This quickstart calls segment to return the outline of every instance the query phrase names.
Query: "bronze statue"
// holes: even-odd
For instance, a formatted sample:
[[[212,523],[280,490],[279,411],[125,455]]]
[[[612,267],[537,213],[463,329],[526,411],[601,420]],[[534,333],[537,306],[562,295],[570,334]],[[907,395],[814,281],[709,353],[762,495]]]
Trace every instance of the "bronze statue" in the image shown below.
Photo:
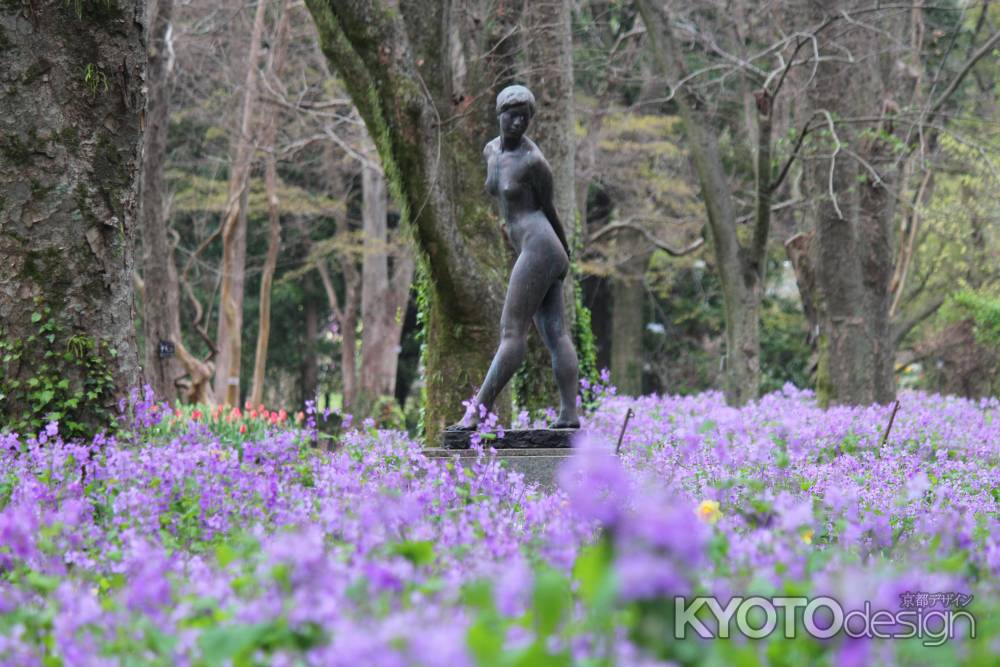
[[[539,148],[524,134],[535,111],[535,98],[525,86],[513,85],[502,90],[497,98],[496,107],[501,134],[487,144],[483,152],[487,165],[486,190],[497,198],[506,233],[517,255],[505,298],[501,319],[501,341],[477,396],[461,421],[447,430],[474,430],[479,420],[478,404],[491,409],[495,400],[524,360],[529,323],[533,320],[552,358],[552,365],[560,396],[560,413],[553,428],[579,428],[576,399],[578,377],[578,359],[564,320],[563,282],[569,269],[569,250],[564,231],[553,204],[553,179],[550,167]]]

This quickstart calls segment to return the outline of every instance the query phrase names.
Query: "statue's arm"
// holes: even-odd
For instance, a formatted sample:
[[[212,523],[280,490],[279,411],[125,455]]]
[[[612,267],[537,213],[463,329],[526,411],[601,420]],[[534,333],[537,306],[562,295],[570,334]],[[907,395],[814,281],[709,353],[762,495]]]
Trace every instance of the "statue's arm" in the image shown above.
[[[495,138],[485,144],[483,151],[483,156],[487,163],[488,164],[491,155],[498,150],[498,146],[499,138]]]
[[[499,149],[499,137],[487,143],[484,147],[483,152],[483,156],[487,166],[487,177],[485,186],[489,191],[490,171],[490,160]],[[512,250],[515,250],[508,233],[505,221],[501,218],[499,224],[500,233],[508,247]]]
[[[534,184],[540,207],[545,214],[569,257],[570,252],[564,230],[553,203],[553,179],[550,167],[543,157],[538,160],[538,166],[535,170]]]

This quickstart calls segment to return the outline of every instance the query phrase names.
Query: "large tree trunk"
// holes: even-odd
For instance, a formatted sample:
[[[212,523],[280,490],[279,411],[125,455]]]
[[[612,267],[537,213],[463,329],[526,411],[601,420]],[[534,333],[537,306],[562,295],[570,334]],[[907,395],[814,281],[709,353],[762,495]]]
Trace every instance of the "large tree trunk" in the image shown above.
[[[402,249],[390,254],[387,224],[388,195],[383,174],[376,168],[366,165],[363,172],[363,215],[364,249],[361,294],[362,335],[359,386],[360,403],[366,412],[379,397],[395,395],[400,338],[413,271],[413,260],[408,250]],[[392,276],[390,280],[390,257],[393,261]]]
[[[245,275],[246,241],[246,201],[249,176],[254,150],[252,139],[257,92],[258,65],[266,4],[266,0],[258,0],[250,36],[242,106],[235,138],[236,143],[230,168],[227,206],[222,218],[222,232],[223,254],[221,266],[222,277],[220,295],[220,308],[217,337],[218,356],[216,360],[214,391],[217,401],[222,404],[238,405],[240,394],[240,374],[242,343],[242,317]]]
[[[893,261],[891,237],[896,195],[892,175],[895,169],[889,147],[878,135],[864,140],[853,126],[832,124],[835,117],[881,116],[893,94],[893,71],[899,68],[892,57],[866,57],[861,65],[838,58],[824,58],[818,63],[814,81],[807,91],[809,105],[818,116],[826,119],[826,128],[817,140],[817,154],[808,162],[806,183],[810,189],[815,223],[814,254],[819,326],[817,376],[817,393],[821,404],[854,404],[887,403],[895,398],[894,360],[895,349],[889,317]],[[839,35],[835,45],[833,31],[819,33],[820,53],[839,52],[845,46],[863,53],[880,53],[878,32],[856,30],[849,36]],[[818,21],[830,13],[859,6],[852,0],[813,10]],[[844,148],[851,147],[859,157],[849,156]],[[891,128],[879,127],[879,131],[892,132]],[[860,159],[869,166],[859,166]],[[887,27],[884,19],[878,25]]]
[[[169,117],[168,83],[170,70],[168,36],[174,0],[157,0],[152,9],[148,50],[146,123],[141,196],[142,225],[143,325],[145,352],[144,379],[160,399],[174,402],[177,398],[177,380],[185,374],[180,358],[170,352],[170,345],[182,345],[179,323],[179,291],[172,246],[168,238],[168,218],[164,177]]]
[[[28,414],[54,410],[90,379],[101,388],[99,397],[82,399],[70,418],[97,427],[113,408],[116,396],[141,380],[134,330],[133,257],[145,61],[143,28],[145,3],[125,1],[108,6],[104,3],[0,3],[0,166],[0,340],[26,346],[19,362],[0,365],[1,422],[12,423]],[[81,360],[59,369],[59,379],[68,380],[68,388],[29,401],[26,389],[12,385],[44,372],[43,336],[33,343],[26,339],[37,331],[35,299],[43,300],[62,329],[50,346],[59,354],[72,349],[89,358],[101,357],[114,381],[105,385]]]
[[[860,191],[859,213],[859,239],[861,243],[861,278],[864,296],[862,316],[872,343],[870,402],[886,404],[896,399],[895,372],[895,344],[890,313],[892,301],[891,280],[894,267],[893,242],[893,228],[898,190],[895,180],[898,176],[891,147],[879,136],[868,141],[861,154],[880,175],[880,182],[876,182],[871,174],[865,174],[865,180],[857,187]]]
[[[321,45],[333,68],[341,75],[378,148],[387,179],[406,222],[416,238],[426,279],[421,298],[425,316],[425,435],[432,443],[446,423],[462,416],[462,401],[472,396],[487,369],[499,339],[498,323],[507,275],[507,264],[497,223],[482,186],[486,176],[481,149],[496,133],[494,96],[511,75],[510,32],[517,17],[516,7],[470,3],[418,3],[405,1],[391,7],[378,0],[306,0],[319,31]]]

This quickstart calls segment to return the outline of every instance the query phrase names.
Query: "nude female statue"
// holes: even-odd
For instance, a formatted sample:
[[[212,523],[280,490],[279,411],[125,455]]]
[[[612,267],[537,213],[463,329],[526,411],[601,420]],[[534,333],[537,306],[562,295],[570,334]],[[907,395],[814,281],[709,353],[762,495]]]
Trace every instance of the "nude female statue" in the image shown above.
[[[473,430],[479,422],[478,404],[491,409],[497,396],[524,361],[529,323],[533,320],[552,358],[552,365],[560,396],[560,413],[553,428],[578,428],[576,397],[578,378],[578,359],[564,321],[563,283],[569,268],[569,251],[563,228],[552,202],[553,179],[550,167],[538,147],[524,134],[535,111],[535,98],[525,86],[513,85],[501,91],[495,103],[501,134],[487,144],[483,152],[487,165],[486,190],[498,199],[507,234],[517,256],[506,294],[500,323],[501,341],[477,396],[461,421],[451,426],[448,430]]]

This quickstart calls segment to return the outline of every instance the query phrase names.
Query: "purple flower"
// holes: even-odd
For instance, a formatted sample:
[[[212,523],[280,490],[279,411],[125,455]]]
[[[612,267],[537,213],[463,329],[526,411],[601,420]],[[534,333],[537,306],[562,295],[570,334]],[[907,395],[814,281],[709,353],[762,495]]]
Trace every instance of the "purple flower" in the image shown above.
[[[567,493],[570,506],[575,514],[587,521],[596,521],[608,528],[615,526],[622,517],[627,505],[630,485],[628,476],[612,449],[587,434],[581,434],[574,444],[574,455],[560,467],[558,475],[559,486]]]

